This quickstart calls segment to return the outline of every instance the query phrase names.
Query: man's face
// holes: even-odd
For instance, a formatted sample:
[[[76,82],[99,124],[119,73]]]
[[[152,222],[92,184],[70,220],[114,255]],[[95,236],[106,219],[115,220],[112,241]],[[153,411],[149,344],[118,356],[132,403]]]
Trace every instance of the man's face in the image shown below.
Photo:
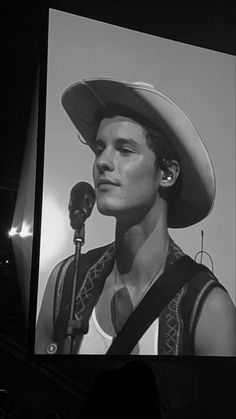
[[[100,213],[120,218],[125,217],[136,217],[146,213],[154,204],[159,196],[158,190],[160,175],[155,163],[156,157],[153,151],[148,147],[142,126],[135,121],[127,117],[120,116],[116,116],[112,118],[104,118],[101,122],[97,132],[95,146],[95,160],[93,168],[93,176],[97,201],[97,206]]]

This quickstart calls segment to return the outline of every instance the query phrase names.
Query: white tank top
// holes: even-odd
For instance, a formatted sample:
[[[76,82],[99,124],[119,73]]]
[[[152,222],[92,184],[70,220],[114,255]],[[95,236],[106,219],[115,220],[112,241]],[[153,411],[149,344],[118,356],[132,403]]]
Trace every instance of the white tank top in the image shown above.
[[[89,330],[87,334],[83,337],[78,354],[105,354],[109,348],[112,342],[113,338],[105,332],[101,328],[97,320],[94,307],[89,323]],[[157,318],[148,329],[142,337],[139,342],[131,353],[131,354],[136,355],[158,355],[158,339],[159,319]]]

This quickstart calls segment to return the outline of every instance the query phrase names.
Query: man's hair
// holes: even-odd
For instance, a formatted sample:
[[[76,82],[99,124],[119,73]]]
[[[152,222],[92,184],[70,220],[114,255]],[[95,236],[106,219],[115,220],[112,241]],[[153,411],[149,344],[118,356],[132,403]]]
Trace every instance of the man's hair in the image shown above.
[[[120,105],[114,103],[110,103],[101,111],[97,112],[96,117],[97,124],[99,125],[102,119],[107,118],[112,118],[118,116],[125,116],[130,118],[137,122],[142,126],[145,136],[148,147],[154,152],[156,158],[155,162],[157,167],[164,171],[168,171],[168,163],[175,159],[179,164],[181,169],[181,166],[180,159],[168,140],[165,134],[146,118],[140,114],[130,109]],[[160,187],[160,195],[168,202],[175,197],[180,194],[182,185],[181,176],[181,171],[176,181],[172,187],[166,188]]]
[[[148,146],[154,153],[156,157],[156,166],[165,172],[169,171],[168,170],[168,163],[174,160],[178,162],[180,166],[180,172],[175,182],[172,186],[168,188],[164,188],[160,186],[160,196],[169,202],[174,198],[180,195],[181,190],[182,186],[182,180],[181,165],[180,160],[177,154],[173,149],[173,148],[169,143],[165,135],[159,130],[150,128],[142,125],[145,134],[146,140]]]

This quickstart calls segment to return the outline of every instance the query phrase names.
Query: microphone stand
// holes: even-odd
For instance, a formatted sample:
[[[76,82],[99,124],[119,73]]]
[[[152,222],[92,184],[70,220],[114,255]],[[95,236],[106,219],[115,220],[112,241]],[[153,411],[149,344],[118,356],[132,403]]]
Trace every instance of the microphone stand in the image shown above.
[[[75,257],[73,275],[72,287],[71,292],[70,311],[69,318],[66,331],[66,336],[64,340],[63,347],[63,354],[73,354],[74,345],[75,341],[75,335],[78,334],[81,327],[80,321],[74,319],[75,304],[76,296],[76,289],[77,277],[79,269],[79,264],[81,252],[81,248],[84,243],[85,228],[83,224],[80,230],[76,229],[74,235],[75,253]]]

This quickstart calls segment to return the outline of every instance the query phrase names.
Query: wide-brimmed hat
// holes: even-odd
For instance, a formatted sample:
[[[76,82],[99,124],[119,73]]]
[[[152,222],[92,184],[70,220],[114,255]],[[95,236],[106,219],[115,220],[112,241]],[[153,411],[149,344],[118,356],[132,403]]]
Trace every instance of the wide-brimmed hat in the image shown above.
[[[194,224],[204,219],[212,209],[215,196],[215,179],[213,167],[208,153],[196,129],[190,120],[176,104],[152,85],[141,82],[128,82],[103,78],[92,78],[76,83],[67,88],[62,95],[62,105],[85,142],[92,147],[100,120],[97,117],[98,113],[103,111],[112,103],[129,109],[143,116],[150,124],[163,132],[179,157],[182,171],[182,187],[180,195],[174,199],[168,207],[168,228],[183,228]]]

